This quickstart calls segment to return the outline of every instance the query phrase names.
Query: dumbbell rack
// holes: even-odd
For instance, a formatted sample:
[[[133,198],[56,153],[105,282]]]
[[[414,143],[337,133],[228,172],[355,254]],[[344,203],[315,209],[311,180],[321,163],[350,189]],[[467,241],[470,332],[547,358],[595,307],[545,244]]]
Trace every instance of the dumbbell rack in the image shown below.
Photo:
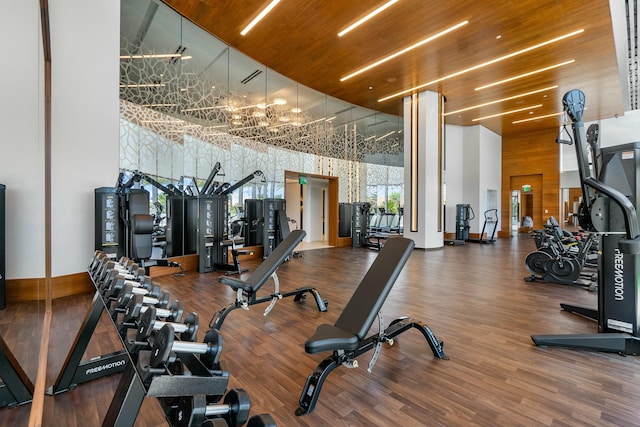
[[[33,401],[33,396],[34,386],[2,338],[0,336],[0,378],[2,381],[0,384],[0,408],[7,406],[12,407],[24,404]]]
[[[78,384],[118,372],[123,372],[102,425],[112,427],[132,427],[145,397],[155,397],[160,399],[161,405],[166,412],[172,409],[163,404],[162,398],[176,398],[198,394],[213,396],[223,396],[228,385],[228,375],[221,371],[212,371],[193,354],[180,354],[180,362],[191,375],[169,374],[165,368],[150,368],[151,351],[140,350],[136,356],[130,353],[124,337],[118,333],[124,349],[86,362],[80,362],[104,310],[109,311],[110,301],[104,299],[99,285],[91,274],[90,275],[96,289],[92,304],[80,328],[61,371],[54,385],[47,390],[47,394],[56,394],[75,388]],[[110,317],[116,331],[121,331],[115,316]]]
[[[92,301],[92,305],[83,321],[69,353],[54,384],[46,390],[46,394],[55,395],[73,389],[80,384],[123,371],[129,361],[129,356],[125,350],[107,354],[83,362],[82,358],[103,312],[107,307],[99,291],[96,291]]]

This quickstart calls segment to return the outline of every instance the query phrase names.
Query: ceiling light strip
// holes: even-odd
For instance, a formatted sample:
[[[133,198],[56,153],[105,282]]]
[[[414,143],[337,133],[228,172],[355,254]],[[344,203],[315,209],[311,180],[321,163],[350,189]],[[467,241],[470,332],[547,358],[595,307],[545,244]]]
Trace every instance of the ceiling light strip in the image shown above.
[[[412,45],[397,52],[387,56],[373,63],[362,68],[357,70],[350,74],[341,78],[340,81],[342,82],[371,69],[386,62],[412,50],[438,38],[463,26],[469,23],[467,21],[463,21],[423,40]]]
[[[512,124],[515,124],[527,122],[541,119],[546,118],[558,116],[559,116],[565,113],[563,112],[558,112],[560,113],[556,113],[539,116],[529,118],[515,121],[512,122]]]
[[[397,131],[393,130],[395,131],[392,131],[377,138],[376,137],[376,141],[382,140],[382,139],[387,137],[395,133]]]
[[[573,63],[576,60],[572,59],[572,60],[567,61],[557,64],[539,69],[529,72],[515,76],[499,81],[475,88],[476,91],[491,87],[498,85],[529,76],[546,71],[566,65]]]
[[[181,54],[177,53],[172,53],[170,54],[151,54],[147,55],[143,54],[129,55],[120,55],[120,59],[154,59],[173,58],[177,58],[181,56]]]
[[[540,89],[536,90],[497,100],[481,104],[445,113],[443,116],[446,116],[466,111],[490,105],[519,98],[538,93],[543,92],[554,89],[558,88],[558,84],[553,86],[547,87]]]
[[[541,107],[542,105],[543,104],[539,104],[531,106],[530,106],[518,109],[491,115],[478,118],[472,119],[472,121],[479,121],[487,119],[511,114],[528,110]]]
[[[121,88],[156,88],[165,87],[165,83],[152,83],[142,84],[126,83],[122,83],[118,86]]]
[[[272,0],[270,4],[266,7],[242,30],[240,34],[244,36],[260,21],[278,4],[280,0]]]
[[[399,0],[391,0],[386,3],[378,8],[357,21],[338,33],[338,37],[341,37],[357,27],[372,18],[380,13],[398,1]]]
[[[584,28],[579,30],[574,31],[546,41],[512,53],[477,65],[451,74],[424,84],[384,97],[377,101],[381,102],[416,91],[423,88],[436,83],[461,75],[510,58],[530,51],[562,40],[584,32]]]

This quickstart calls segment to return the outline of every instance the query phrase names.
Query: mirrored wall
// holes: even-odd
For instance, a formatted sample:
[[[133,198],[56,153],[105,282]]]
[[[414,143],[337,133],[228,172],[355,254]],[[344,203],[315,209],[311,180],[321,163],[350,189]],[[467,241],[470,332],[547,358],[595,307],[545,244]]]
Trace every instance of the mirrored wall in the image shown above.
[[[328,96],[297,83],[249,58],[193,24],[162,3],[154,0],[121,0],[120,114],[120,167],[126,171],[140,171],[153,177],[162,184],[179,186],[202,185],[218,161],[222,167],[217,179],[230,183],[238,182],[256,171],[262,171],[261,179],[254,179],[232,194],[231,213],[240,207],[245,198],[284,197],[285,171],[334,176],[340,179],[339,202],[365,201],[375,186],[376,200],[398,192],[397,185],[402,186],[403,126],[402,118],[356,106]],[[149,186],[152,196],[158,189]]]

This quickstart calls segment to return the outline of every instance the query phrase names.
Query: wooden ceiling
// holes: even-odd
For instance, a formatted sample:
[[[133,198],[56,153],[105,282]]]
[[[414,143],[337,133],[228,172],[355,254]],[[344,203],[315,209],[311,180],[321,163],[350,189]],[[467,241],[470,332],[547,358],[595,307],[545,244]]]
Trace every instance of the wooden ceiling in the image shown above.
[[[272,69],[306,86],[357,105],[402,116],[402,95],[380,102],[385,97],[438,80],[419,89],[441,92],[446,98],[445,113],[487,103],[493,104],[446,116],[446,123],[468,126],[480,124],[503,136],[559,126],[562,117],[558,115],[515,124],[514,121],[562,112],[561,98],[568,90],[579,88],[585,92],[587,100],[586,122],[624,114],[623,99],[618,69],[608,0],[452,0],[448,1],[400,0],[366,23],[340,38],[337,33],[387,1],[324,0],[280,1],[271,12],[244,37],[239,33],[271,0],[162,0],[167,4],[196,24],[235,48]],[[428,43],[342,82],[341,78],[357,70],[464,21],[468,23]],[[575,62],[480,90],[475,88],[571,60]],[[580,30],[577,34],[526,52],[515,53]],[[491,102],[554,86],[541,92],[496,103]],[[506,115],[475,121],[479,118],[515,110],[523,110]]]

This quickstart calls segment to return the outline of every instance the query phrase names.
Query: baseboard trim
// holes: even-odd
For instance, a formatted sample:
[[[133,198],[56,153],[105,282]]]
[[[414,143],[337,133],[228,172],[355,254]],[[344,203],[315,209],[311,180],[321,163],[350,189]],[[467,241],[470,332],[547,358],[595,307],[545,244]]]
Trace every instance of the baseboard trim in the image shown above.
[[[31,301],[44,301],[46,297],[45,288],[45,278],[27,278],[25,279],[10,279],[6,280],[6,298],[7,304]],[[61,276],[52,277],[51,282],[51,298],[54,299],[85,293],[92,293],[95,289],[87,272],[83,272]]]

